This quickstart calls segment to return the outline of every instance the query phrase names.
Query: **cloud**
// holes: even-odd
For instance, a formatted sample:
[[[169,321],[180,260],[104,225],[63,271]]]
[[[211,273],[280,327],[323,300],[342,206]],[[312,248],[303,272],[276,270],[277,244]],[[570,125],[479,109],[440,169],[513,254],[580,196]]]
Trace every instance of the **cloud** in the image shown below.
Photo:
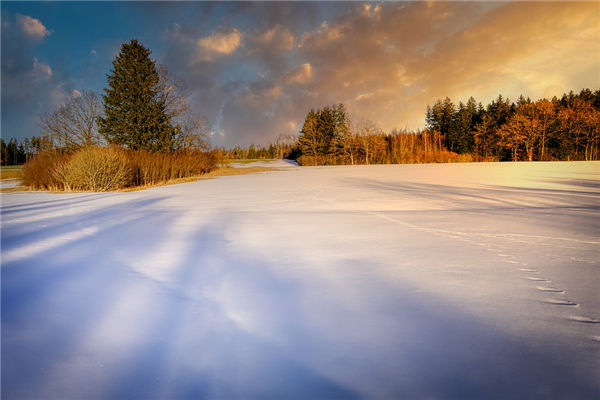
[[[583,87],[599,87],[598,75],[590,72],[599,66],[599,58],[588,56],[599,52],[597,16],[599,8],[598,3],[493,3],[387,3],[376,5],[356,5],[353,10],[303,34],[299,47],[300,54],[313,66],[313,75],[307,90],[317,93],[322,102],[344,102],[354,114],[376,120],[387,130],[396,126],[423,127],[425,106],[447,95],[457,101],[472,95],[485,103],[501,92],[515,99],[521,93],[536,98],[562,88],[577,90]]]
[[[291,71],[285,76],[283,80],[286,84],[290,85],[297,84],[305,84],[311,80],[312,74],[312,67],[310,63],[305,63]]]
[[[234,52],[238,49],[242,42],[243,34],[235,28],[227,31],[220,31],[214,32],[207,36],[197,39],[197,47],[199,51],[198,59],[205,60],[212,60],[215,55],[228,55]]]
[[[17,22],[21,29],[23,33],[32,38],[40,39],[46,36],[50,35],[51,32],[43,25],[41,21],[35,18],[29,16],[23,15],[17,15]]]
[[[486,103],[501,93],[515,99],[520,93],[533,98],[589,87],[600,87],[598,73],[600,59],[589,54],[599,54],[598,29],[595,19],[600,7],[597,3],[560,3],[402,2],[374,4],[332,4],[329,10],[313,4],[305,11],[293,3],[267,7],[254,3],[232,5],[225,19],[229,24],[210,33],[199,32],[192,26],[177,26],[168,33],[167,59],[197,93],[194,106],[203,110],[215,124],[215,129],[226,132],[224,145],[263,143],[282,133],[296,133],[309,109],[339,102],[346,104],[354,119],[377,120],[386,132],[395,127],[423,128],[426,106],[447,95],[456,101],[465,100],[471,95]],[[241,14],[249,22],[243,30],[236,22]]]
[[[33,60],[33,65],[32,69],[31,74],[34,79],[41,79],[46,80],[51,78],[53,74],[51,67],[47,64],[39,61],[35,56]]]
[[[45,28],[42,22],[34,18],[22,15],[12,15],[8,13],[2,15],[2,57],[1,61],[2,101],[2,137],[23,137],[40,135],[38,123],[39,115],[50,111],[66,99],[70,90],[70,85],[56,73],[48,62],[35,56],[35,50],[41,43],[43,38],[49,35],[49,31]]]
[[[295,40],[294,35],[287,29],[278,24],[273,27],[263,32],[256,37],[256,42],[263,47],[263,52],[268,49],[270,52],[281,53],[289,51],[293,48]]]
[[[297,133],[309,109],[340,102],[345,103],[353,119],[375,119],[386,132],[395,127],[421,128],[424,124],[425,107],[437,99],[448,96],[456,102],[472,95],[485,104],[500,93],[514,99],[521,93],[532,98],[559,95],[564,91],[600,87],[600,46],[597,16],[600,12],[600,3],[522,2],[400,2],[367,3],[343,2],[280,3],[225,2],[217,3],[162,5],[151,3],[142,7],[135,17],[143,20],[145,25],[162,31],[161,42],[147,42],[158,62],[166,65],[172,74],[186,82],[191,96],[192,108],[208,118],[219,144],[230,146],[237,144],[265,143],[283,133]],[[38,134],[34,116],[50,109],[73,90],[69,76],[74,68],[39,51],[46,41],[58,39],[41,20],[31,16],[2,13],[2,129],[9,134],[24,129],[29,134]],[[86,43],[89,62],[110,53],[101,43]],[[109,33],[116,54],[122,39]],[[104,75],[105,71],[92,68],[86,76]]]

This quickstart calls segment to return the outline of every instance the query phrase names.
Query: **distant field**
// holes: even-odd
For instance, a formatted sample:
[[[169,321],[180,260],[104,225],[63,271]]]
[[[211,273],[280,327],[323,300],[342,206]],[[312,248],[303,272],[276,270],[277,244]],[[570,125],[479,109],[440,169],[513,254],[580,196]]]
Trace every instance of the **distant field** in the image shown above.
[[[3,178],[7,177],[11,177],[11,175],[15,175],[16,177],[17,173],[20,176],[23,166],[21,165],[18,165],[14,166],[1,166],[0,169],[0,176]]]
[[[19,185],[21,185],[22,175],[22,165],[18,165],[14,166],[2,166],[0,169],[0,192],[10,192],[24,189]]]

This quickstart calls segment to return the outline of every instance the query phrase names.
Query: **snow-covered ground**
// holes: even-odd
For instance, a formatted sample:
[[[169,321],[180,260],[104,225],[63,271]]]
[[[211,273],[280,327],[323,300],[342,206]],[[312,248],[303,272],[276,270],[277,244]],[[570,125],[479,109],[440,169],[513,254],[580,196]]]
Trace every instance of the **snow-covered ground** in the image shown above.
[[[228,165],[235,168],[265,167],[278,168],[276,169],[293,168],[298,166],[297,161],[283,159],[285,160],[260,160],[249,162],[238,162],[234,161],[229,163]]]
[[[21,180],[17,178],[13,179],[6,179],[0,180],[0,189],[13,188],[17,188],[15,187],[21,186]]]
[[[469,398],[588,399],[600,397],[600,163],[579,162],[321,167],[305,167],[159,187],[139,192],[58,194],[27,192],[2,194],[2,399],[465,399]]]

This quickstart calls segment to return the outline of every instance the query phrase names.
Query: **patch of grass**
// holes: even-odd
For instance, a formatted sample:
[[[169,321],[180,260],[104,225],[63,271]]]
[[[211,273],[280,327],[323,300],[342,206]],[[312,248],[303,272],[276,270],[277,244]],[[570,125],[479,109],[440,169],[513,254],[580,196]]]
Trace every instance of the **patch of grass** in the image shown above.
[[[23,176],[21,167],[17,168],[14,168],[6,169],[3,167],[0,171],[0,180],[15,179],[22,179]]]
[[[16,186],[18,187],[2,188],[0,189],[0,193],[20,192],[27,191],[27,188],[23,186]]]

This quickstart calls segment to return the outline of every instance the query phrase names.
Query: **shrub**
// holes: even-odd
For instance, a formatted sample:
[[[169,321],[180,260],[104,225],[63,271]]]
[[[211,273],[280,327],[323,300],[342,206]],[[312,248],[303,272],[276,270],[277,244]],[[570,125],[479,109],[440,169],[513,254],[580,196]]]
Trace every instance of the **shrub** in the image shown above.
[[[126,153],[124,150],[112,147],[108,148],[94,147],[88,147],[80,150],[72,156],[68,162],[58,165],[53,172],[56,180],[62,183],[64,190],[103,191],[108,191],[123,188],[131,185],[132,179],[132,169]]]
[[[54,173],[55,170],[63,168],[68,162],[71,156],[54,150],[41,152],[26,163],[23,168],[23,184],[34,190],[58,190],[63,188],[62,182],[58,180]]]
[[[215,151],[207,152],[203,152],[196,150],[168,153],[159,153],[143,151],[130,151],[130,158],[133,170],[133,181],[135,185],[139,186],[156,184],[177,179],[201,175],[211,171],[220,163],[219,153]]]
[[[127,150],[115,147],[86,147],[71,155],[62,154],[54,151],[42,153],[25,164],[23,171],[24,175],[24,184],[34,189],[59,190],[106,191],[121,189],[127,187],[153,185],[178,179],[201,175],[211,171],[221,162],[219,153],[215,151],[209,152],[203,152],[195,150],[167,153]]]

